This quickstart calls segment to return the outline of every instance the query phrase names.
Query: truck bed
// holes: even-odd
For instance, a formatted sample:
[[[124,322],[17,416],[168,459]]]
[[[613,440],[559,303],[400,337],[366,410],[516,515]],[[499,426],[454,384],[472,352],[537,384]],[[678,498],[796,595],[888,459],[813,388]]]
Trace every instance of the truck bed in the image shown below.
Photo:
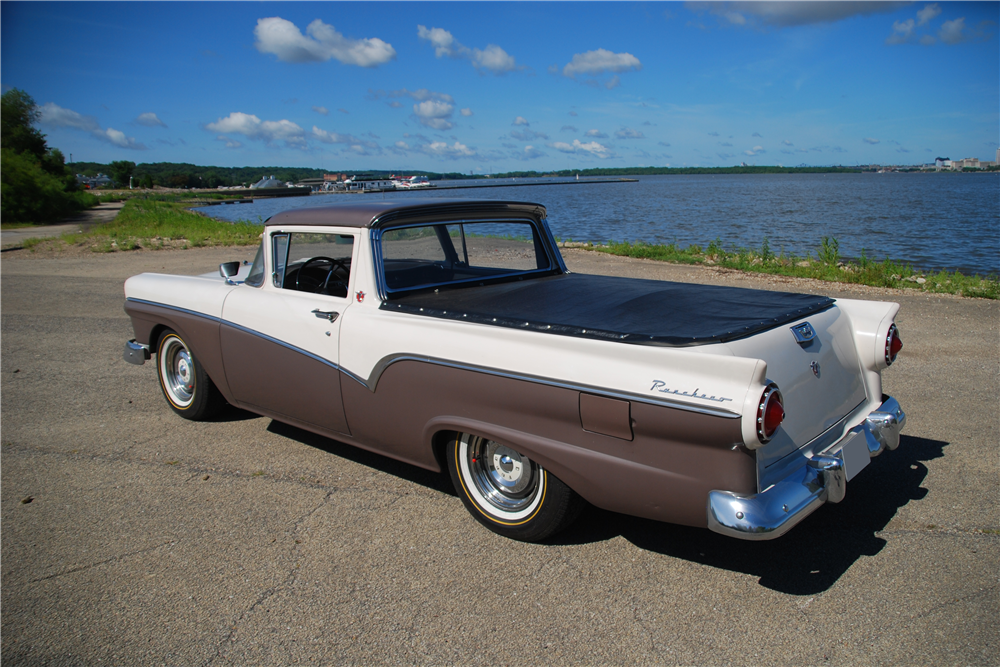
[[[670,346],[688,346],[737,340],[802,318],[830,307],[835,301],[827,297],[803,294],[580,274],[566,274],[498,284],[469,286],[405,295],[383,303],[383,309],[441,318],[562,335],[611,340],[635,344]]]

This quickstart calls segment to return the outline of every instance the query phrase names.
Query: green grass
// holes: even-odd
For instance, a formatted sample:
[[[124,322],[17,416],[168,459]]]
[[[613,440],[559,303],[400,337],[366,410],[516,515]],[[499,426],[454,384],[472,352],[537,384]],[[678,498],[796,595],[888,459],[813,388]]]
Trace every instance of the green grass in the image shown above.
[[[185,210],[186,205],[157,198],[132,198],[127,201],[114,220],[94,227],[86,232],[65,234],[57,239],[27,239],[23,247],[30,248],[48,244],[55,248],[67,245],[89,247],[96,252],[110,252],[140,249],[181,248],[211,246],[245,246],[259,243],[262,226],[246,221],[222,222]]]
[[[584,246],[589,249],[616,255],[657,260],[673,263],[715,266],[763,274],[782,275],[880,287],[917,289],[924,292],[957,294],[962,296],[995,299],[1000,298],[1000,280],[994,275],[985,277],[965,275],[958,271],[920,272],[908,264],[897,262],[887,257],[881,261],[867,257],[863,252],[860,258],[846,261],[840,257],[837,239],[823,237],[814,257],[810,252],[803,256],[774,252],[765,238],[759,249],[739,248],[726,251],[718,238],[705,248],[695,244],[683,249],[675,244],[659,245],[643,243],[610,243],[605,246]]]

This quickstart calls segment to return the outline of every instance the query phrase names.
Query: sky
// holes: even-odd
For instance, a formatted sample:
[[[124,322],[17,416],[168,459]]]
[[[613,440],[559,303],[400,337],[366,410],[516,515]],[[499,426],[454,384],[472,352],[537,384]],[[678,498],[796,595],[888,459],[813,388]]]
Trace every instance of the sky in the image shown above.
[[[995,159],[1000,139],[1000,2],[721,2],[717,3],[539,2],[224,2],[0,2],[0,87],[23,89],[37,101],[47,142],[75,161],[187,162],[199,165],[315,167],[334,172],[419,170],[484,174],[510,171],[662,166],[923,164],[937,157]]]

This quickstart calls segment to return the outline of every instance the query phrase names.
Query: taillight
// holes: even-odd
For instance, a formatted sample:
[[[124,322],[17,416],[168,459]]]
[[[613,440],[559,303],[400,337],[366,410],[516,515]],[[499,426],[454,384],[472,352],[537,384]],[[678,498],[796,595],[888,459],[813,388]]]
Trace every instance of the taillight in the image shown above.
[[[892,324],[888,331],[885,344],[885,361],[887,366],[892,364],[895,360],[903,345],[899,335],[896,325]]]
[[[776,385],[772,383],[765,388],[760,400],[757,413],[757,436],[761,443],[767,443],[772,437],[784,419],[785,415],[782,396]]]

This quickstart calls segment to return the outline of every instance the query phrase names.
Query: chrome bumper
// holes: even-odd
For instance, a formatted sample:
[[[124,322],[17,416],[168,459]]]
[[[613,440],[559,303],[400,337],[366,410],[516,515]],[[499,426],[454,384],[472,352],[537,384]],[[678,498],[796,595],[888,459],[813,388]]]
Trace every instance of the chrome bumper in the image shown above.
[[[881,406],[833,446],[807,460],[803,466],[781,481],[756,494],[741,495],[726,491],[714,490],[710,492],[707,505],[708,527],[714,532],[746,540],[768,540],[780,537],[825,502],[839,503],[845,496],[847,482],[865,467],[871,459],[887,449],[894,450],[899,446],[900,433],[907,419],[895,398],[886,397]]]
[[[151,358],[150,349],[148,345],[140,344],[133,339],[126,342],[123,357],[125,361],[137,365],[142,365]]]

